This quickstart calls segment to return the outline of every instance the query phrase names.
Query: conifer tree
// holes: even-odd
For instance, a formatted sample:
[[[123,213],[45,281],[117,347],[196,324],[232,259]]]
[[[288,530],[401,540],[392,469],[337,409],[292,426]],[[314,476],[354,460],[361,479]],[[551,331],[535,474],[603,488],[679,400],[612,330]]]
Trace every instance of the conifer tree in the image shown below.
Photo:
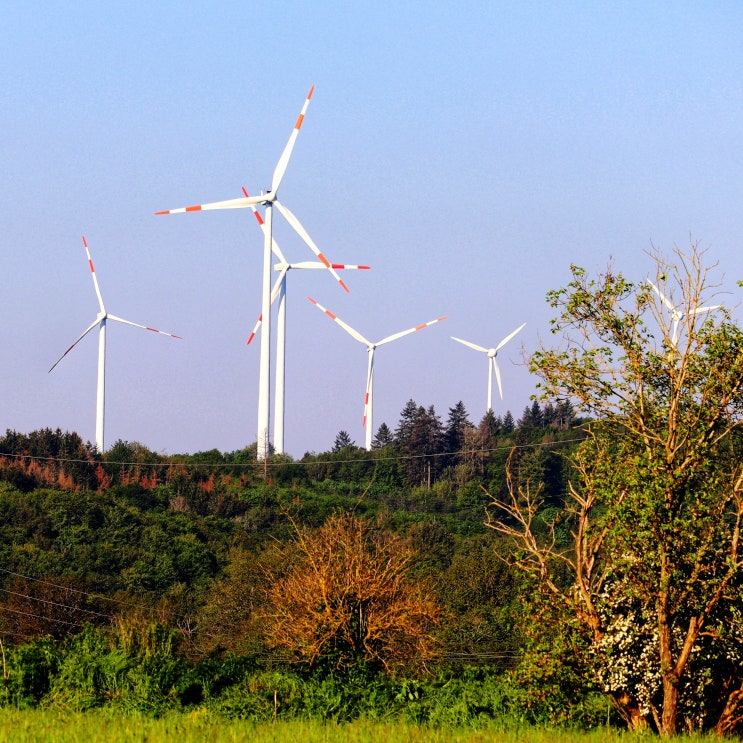
[[[372,449],[381,449],[393,443],[394,441],[394,436],[391,430],[384,421],[379,427],[373,439],[372,444]]]

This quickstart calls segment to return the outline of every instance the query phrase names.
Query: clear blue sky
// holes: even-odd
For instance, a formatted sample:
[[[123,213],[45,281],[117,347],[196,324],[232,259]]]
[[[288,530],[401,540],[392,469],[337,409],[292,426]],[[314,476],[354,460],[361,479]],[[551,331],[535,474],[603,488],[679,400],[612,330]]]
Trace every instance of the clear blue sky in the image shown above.
[[[310,85],[317,86],[280,194],[332,262],[369,263],[373,271],[347,275],[348,296],[320,271],[290,274],[286,444],[290,454],[327,450],[341,428],[360,444],[366,357],[364,349],[307,302],[308,293],[372,340],[448,313],[448,321],[379,349],[375,361],[375,422],[394,426],[409,397],[445,415],[460,398],[476,423],[486,410],[486,360],[449,339],[452,334],[489,347],[524,321],[529,324],[500,357],[505,398],[495,409],[519,416],[535,387],[520,359],[550,332],[545,293],[566,283],[570,262],[598,271],[612,255],[618,268],[639,281],[648,272],[651,243],[665,251],[701,239],[736,305],[735,280],[742,277],[743,5],[737,2],[461,2],[457,3],[233,2],[206,4],[124,2],[14,2],[4,9],[0,40],[0,197],[2,220],[0,431],[58,427],[93,439],[97,344],[94,335],[85,339],[50,375],[47,368],[95,317],[97,305],[80,237],[87,235],[108,311],[185,337],[179,342],[119,325],[109,325],[106,444],[121,438],[167,453],[239,449],[255,440],[259,344],[244,345],[260,308],[261,236],[247,210],[155,217],[153,212],[265,189]],[[290,261],[312,257],[278,219],[276,236]]]

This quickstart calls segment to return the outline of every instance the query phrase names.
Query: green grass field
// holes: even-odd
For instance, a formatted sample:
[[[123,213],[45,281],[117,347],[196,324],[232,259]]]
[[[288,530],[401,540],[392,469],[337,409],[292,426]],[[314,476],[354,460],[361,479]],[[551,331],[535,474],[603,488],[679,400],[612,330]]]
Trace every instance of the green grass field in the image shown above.
[[[176,741],[180,743],[227,743],[249,741],[253,743],[331,743],[484,743],[491,740],[500,743],[609,743],[639,741],[647,742],[650,736],[637,736],[610,730],[599,730],[587,733],[531,728],[470,730],[443,728],[434,729],[401,723],[384,723],[361,721],[345,724],[323,723],[315,721],[295,721],[256,725],[252,723],[216,718],[204,710],[188,714],[172,714],[159,719],[145,717],[121,716],[103,712],[66,713],[44,710],[21,710],[0,709],[0,741],[23,743],[50,741],[62,743],[92,743],[96,741],[115,743]],[[685,743],[712,739],[684,737]]]

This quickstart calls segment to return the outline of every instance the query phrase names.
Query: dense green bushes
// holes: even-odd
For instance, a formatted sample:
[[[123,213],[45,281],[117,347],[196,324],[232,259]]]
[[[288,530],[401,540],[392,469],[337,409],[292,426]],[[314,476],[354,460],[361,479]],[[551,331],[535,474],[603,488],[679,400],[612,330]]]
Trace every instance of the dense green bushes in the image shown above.
[[[41,639],[5,650],[5,671],[0,688],[0,705],[25,708],[34,706],[69,711],[81,711],[104,708],[119,713],[143,713],[157,717],[169,711],[203,708],[221,716],[258,722],[303,718],[342,722],[360,718],[376,720],[400,719],[419,724],[477,727],[497,722],[502,724],[554,722],[554,713],[547,699],[540,708],[527,698],[527,692],[512,682],[508,674],[483,668],[464,667],[457,671],[443,669],[422,679],[396,679],[358,667],[346,674],[319,672],[308,675],[285,668],[268,666],[248,656],[206,657],[192,665],[179,652],[179,635],[161,625],[134,626],[88,629],[63,644]],[[562,708],[561,723],[589,726],[606,723],[607,709],[603,698],[576,698]]]

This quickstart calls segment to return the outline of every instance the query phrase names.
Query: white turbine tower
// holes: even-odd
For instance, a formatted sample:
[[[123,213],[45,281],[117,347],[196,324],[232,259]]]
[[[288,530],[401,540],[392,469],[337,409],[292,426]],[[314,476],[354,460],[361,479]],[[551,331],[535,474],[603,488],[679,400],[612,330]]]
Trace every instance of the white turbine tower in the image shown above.
[[[500,371],[496,359],[497,355],[501,348],[519,332],[520,332],[527,323],[524,323],[500,341],[496,347],[492,348],[488,348],[454,337],[452,339],[474,350],[487,354],[488,360],[488,382],[487,405],[487,411],[492,410],[492,383],[493,371],[496,378],[501,399],[503,398]]]
[[[271,305],[278,299],[276,343],[276,364],[274,398],[274,449],[277,454],[282,454],[284,450],[285,373],[286,304],[286,277],[288,272],[293,269],[307,270],[318,269],[326,269],[326,265],[319,261],[309,261],[290,263],[286,260],[275,239],[271,242],[273,253],[278,261],[274,266],[274,270],[279,272],[271,293]],[[339,264],[332,263],[332,268],[336,270],[368,270],[370,266]],[[262,324],[263,315],[261,313],[246,343],[250,345]],[[265,230],[265,223],[254,205],[252,209],[260,227]]]
[[[687,315],[695,315],[719,309],[721,305],[697,307],[686,313],[677,307],[673,305],[670,301],[650,279],[645,280],[666,306],[668,309],[672,323],[671,328],[671,344],[676,348],[680,333],[680,321]]]
[[[95,319],[88,327],[60,357],[49,370],[50,373],[70,351],[90,332],[95,328],[99,327],[99,347],[96,409],[96,427],[95,438],[98,451],[103,454],[104,448],[105,383],[106,322],[110,320],[129,325],[174,338],[180,339],[180,336],[165,332],[129,321],[111,314],[106,311],[86,239],[83,235],[82,240],[86,253],[99,305],[99,311]]]
[[[257,459],[265,459],[269,453],[270,381],[270,358],[271,320],[270,315],[272,232],[272,208],[274,204],[292,227],[347,292],[348,288],[315,244],[294,214],[277,200],[278,190],[285,173],[301,126],[314,90],[313,85],[308,94],[294,128],[274,170],[270,190],[255,197],[244,196],[240,198],[156,212],[159,215],[221,209],[246,208],[262,204],[265,208],[265,218],[262,284],[262,315],[264,319],[264,331],[261,337],[258,414],[257,447]]]
[[[312,298],[308,297],[310,301],[345,330],[354,338],[367,347],[368,359],[367,377],[364,410],[363,425],[365,429],[365,447],[367,451],[371,450],[373,427],[373,388],[374,354],[376,348],[380,346],[447,319],[447,315],[386,337],[375,343],[371,342],[343,321]]]

